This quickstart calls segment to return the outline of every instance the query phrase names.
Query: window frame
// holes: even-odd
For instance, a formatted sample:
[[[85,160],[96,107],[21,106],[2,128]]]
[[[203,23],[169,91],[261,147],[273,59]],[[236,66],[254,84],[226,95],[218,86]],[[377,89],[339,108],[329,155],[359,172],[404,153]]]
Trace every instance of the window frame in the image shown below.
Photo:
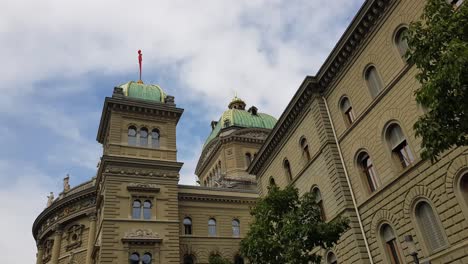
[[[134,220],[147,221],[153,220],[156,218],[155,205],[155,198],[151,196],[137,195],[132,195],[131,199],[130,208],[130,219]],[[137,207],[136,208],[134,204],[135,200],[140,202],[139,211],[139,218],[135,218],[135,211]],[[150,207],[151,208],[145,209],[145,203],[149,201]],[[145,210],[150,213],[149,214],[149,218],[148,219],[145,215]]]
[[[143,126],[139,129],[137,135],[138,133],[138,146],[141,147],[148,147],[148,144],[149,132],[148,128]],[[143,136],[144,131],[146,134],[146,136]]]
[[[283,169],[286,177],[289,182],[291,182],[293,181],[293,177],[292,172],[291,165],[288,159],[286,157],[283,161]]]
[[[406,33],[408,33],[408,25],[404,24],[402,24],[397,27],[394,32],[393,37],[393,43],[397,52],[397,53],[402,60],[406,63],[407,61],[406,54],[409,48],[408,42],[403,38],[406,36],[402,35],[406,30]],[[403,45],[407,47],[404,50],[404,54],[401,45],[403,40],[406,44]]]
[[[381,185],[379,177],[376,170],[375,165],[368,151],[364,150],[362,150],[358,152],[357,159],[357,166],[363,179],[364,179],[364,184],[369,194],[371,194],[377,191]],[[370,161],[370,166],[368,162],[367,161],[364,165],[364,160],[369,161]]]
[[[338,264],[338,263],[337,259],[336,254],[331,251],[327,253],[326,258],[326,263],[329,264]],[[330,258],[333,256],[334,258],[334,260]]]
[[[364,73],[363,76],[371,96],[373,100],[374,99],[384,90],[385,86],[385,85],[381,76],[377,68],[374,64],[369,64],[369,65],[365,67]],[[375,72],[375,78],[371,78],[376,80],[371,81],[370,74],[373,69]]]
[[[137,146],[138,140],[138,130],[136,126],[132,124],[127,126],[127,145],[130,146]],[[130,131],[131,129],[135,131],[135,133],[134,135],[130,135]],[[132,138],[132,143],[131,141]]]
[[[468,167],[463,167],[465,168],[460,169],[456,175],[453,188],[456,197],[457,197],[458,201],[463,213],[468,220],[468,186],[466,191],[463,190],[461,184],[462,186],[462,181],[464,177],[468,182]]]
[[[187,216],[185,217],[184,218],[182,222],[183,224],[184,235],[188,236],[192,236],[193,234],[193,222],[191,218],[192,217]],[[190,224],[186,224],[186,220],[190,221]]]
[[[343,117],[346,127],[350,127],[354,122],[356,120],[356,116],[353,110],[353,107],[351,101],[348,96],[345,95],[344,97],[343,95],[339,102],[339,107]],[[349,106],[350,107],[345,108],[345,102],[348,102]]]
[[[420,198],[413,202],[412,213],[413,218],[416,228],[418,235],[423,239],[420,239],[420,243],[427,254],[429,256],[445,249],[449,246],[448,240],[438,212],[437,213],[436,208],[433,203],[429,200],[425,198]],[[427,227],[426,225],[422,225],[420,220],[418,219],[417,212],[417,208],[421,203],[425,203],[429,206],[432,211],[434,217],[434,221],[438,228],[439,228],[444,245],[443,245],[438,248],[432,248],[429,244],[426,232],[422,231],[422,227]]]
[[[384,252],[386,262],[390,264],[404,264],[404,256],[401,249],[397,234],[395,234],[395,230],[392,225],[387,222],[384,222],[379,225],[378,230],[379,237],[381,241],[381,245]],[[392,233],[393,237],[393,239],[388,240],[385,238],[384,231],[384,227],[388,227]]]
[[[314,195],[315,199],[315,201],[319,207],[321,220],[325,222],[327,218],[326,217],[326,213],[324,208],[323,197],[320,190],[318,186],[313,186],[310,190],[310,192]]]
[[[151,139],[151,148],[155,149],[159,149],[161,146],[161,133],[159,128],[153,128],[151,131],[150,135]],[[157,133],[158,135],[157,140],[154,139],[153,134],[153,133]],[[154,143],[157,142],[157,144]]]
[[[415,156],[409,143],[406,134],[403,130],[399,123],[395,122],[391,122],[385,127],[384,134],[384,139],[386,142],[391,154],[391,158],[393,163],[400,170],[404,170],[414,165],[415,163]],[[397,143],[392,142],[392,132],[395,132],[393,138],[398,137],[398,133],[400,138]],[[399,130],[399,132],[396,132],[395,131]]]
[[[247,169],[250,165],[252,161],[252,154],[250,152],[246,152],[245,155],[245,159],[246,167]]]
[[[217,222],[215,218],[214,217],[210,217],[212,218],[209,218],[208,223],[208,236],[211,237],[216,237],[217,235]],[[212,221],[214,221],[214,224],[209,223]]]
[[[234,220],[233,218],[231,222],[232,228],[232,236],[238,238],[236,237],[240,237],[241,233],[240,226],[240,222],[238,218],[234,218]],[[236,223],[237,225],[234,224]]]
[[[305,136],[302,136],[299,141],[299,143],[301,150],[302,155],[303,159],[305,156],[305,160],[307,163],[311,161],[311,157],[309,147],[308,142]]]

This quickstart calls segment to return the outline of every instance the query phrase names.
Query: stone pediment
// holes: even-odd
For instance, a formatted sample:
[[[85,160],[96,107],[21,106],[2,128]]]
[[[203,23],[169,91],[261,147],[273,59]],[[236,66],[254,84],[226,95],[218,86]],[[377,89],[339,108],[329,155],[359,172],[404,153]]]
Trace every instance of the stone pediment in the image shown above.
[[[132,231],[126,232],[123,238],[122,237],[122,242],[126,243],[135,244],[151,244],[160,243],[162,242],[162,238],[160,238],[159,234],[154,232],[150,229],[133,229]]]

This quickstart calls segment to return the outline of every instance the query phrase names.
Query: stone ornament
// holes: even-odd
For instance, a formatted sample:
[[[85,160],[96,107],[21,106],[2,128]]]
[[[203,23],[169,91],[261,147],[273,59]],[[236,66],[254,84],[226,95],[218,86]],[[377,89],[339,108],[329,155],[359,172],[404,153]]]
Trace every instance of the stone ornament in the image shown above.
[[[70,190],[70,186],[69,181],[70,177],[68,173],[65,178],[63,180],[63,192],[68,192]]]
[[[150,229],[133,229],[132,231],[126,232],[123,238],[122,237],[122,242],[126,243],[137,244],[153,244],[162,242],[162,240],[159,235],[159,234],[154,232]]]
[[[54,195],[53,192],[50,192],[50,195],[46,197],[48,198],[47,203],[47,207],[51,206],[51,203],[52,205],[54,199]]]
[[[127,190],[132,191],[153,192],[159,192],[160,190],[160,188],[155,184],[136,183],[131,183],[127,185]]]

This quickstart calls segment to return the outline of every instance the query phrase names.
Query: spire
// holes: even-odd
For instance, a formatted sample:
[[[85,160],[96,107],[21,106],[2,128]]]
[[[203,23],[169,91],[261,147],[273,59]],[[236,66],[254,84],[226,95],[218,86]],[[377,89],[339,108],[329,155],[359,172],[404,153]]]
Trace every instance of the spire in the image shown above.
[[[138,55],[139,53],[138,57],[139,65],[139,79],[138,83],[140,84],[143,84],[142,77],[142,54],[141,50],[138,50]]]

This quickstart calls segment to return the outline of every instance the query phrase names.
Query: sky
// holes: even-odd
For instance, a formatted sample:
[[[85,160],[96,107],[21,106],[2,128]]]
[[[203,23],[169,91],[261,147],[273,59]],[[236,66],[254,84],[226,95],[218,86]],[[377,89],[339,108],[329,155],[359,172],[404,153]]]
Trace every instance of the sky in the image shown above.
[[[143,54],[143,79],[145,83],[158,84],[169,94],[174,96],[177,106],[186,109],[177,127],[178,160],[184,163],[180,179],[180,184],[195,184],[194,170],[204,142],[210,131],[210,120],[217,120],[236,92],[249,106],[256,105],[260,111],[279,117],[305,77],[316,73],[364,1],[356,0],[323,1],[315,0],[279,0],[145,1],[101,1],[17,0],[2,2],[0,10],[0,58],[4,59],[0,67],[0,120],[4,125],[0,127],[0,210],[0,251],[4,263],[35,262],[36,247],[31,231],[32,223],[45,206],[49,192],[60,193],[63,179],[69,173],[72,187],[94,176],[102,149],[96,138],[104,97],[112,95],[113,87],[138,78],[137,50],[141,49]]]

